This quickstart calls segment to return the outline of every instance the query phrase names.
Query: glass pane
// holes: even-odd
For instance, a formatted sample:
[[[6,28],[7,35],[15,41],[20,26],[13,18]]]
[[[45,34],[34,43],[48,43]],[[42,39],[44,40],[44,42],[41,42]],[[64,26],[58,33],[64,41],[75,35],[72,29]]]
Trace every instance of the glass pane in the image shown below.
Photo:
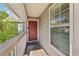
[[[53,17],[50,22],[51,24],[50,25],[60,25],[64,23],[69,23],[69,9],[66,9],[66,8],[69,8],[69,4],[66,3],[61,5],[61,7],[60,7],[60,4],[58,4],[58,7],[56,3],[56,7],[54,9],[55,11],[53,11],[53,13],[55,13],[53,18]],[[66,10],[63,13],[62,10]],[[60,8],[64,8],[61,10]],[[50,15],[52,16],[53,14]],[[51,12],[52,12],[52,9]],[[60,10],[61,10],[61,11]]]
[[[26,32],[26,27],[25,23],[24,23],[20,22],[22,23],[18,23],[18,33],[22,32]]]
[[[55,16],[59,15],[59,14],[61,10],[60,5],[61,4],[57,3],[51,8],[50,13],[50,19],[52,22],[55,18]]]
[[[50,20],[52,21],[54,18],[55,14],[55,10],[52,8],[51,7],[50,14]]]
[[[69,10],[64,11],[66,12],[61,13],[62,24],[63,23],[69,23]]]
[[[69,8],[69,3],[63,3],[61,6],[61,12],[62,12],[67,9]]]
[[[59,14],[61,11],[60,4],[55,4],[58,6],[55,6],[55,16]]]
[[[61,24],[61,17],[59,13],[58,15],[56,15],[54,19],[50,22],[50,25],[56,25]]]
[[[49,29],[51,30],[51,44],[55,46],[55,47],[63,53],[67,55],[69,55],[69,27],[68,26],[66,27],[61,27],[53,28]]]

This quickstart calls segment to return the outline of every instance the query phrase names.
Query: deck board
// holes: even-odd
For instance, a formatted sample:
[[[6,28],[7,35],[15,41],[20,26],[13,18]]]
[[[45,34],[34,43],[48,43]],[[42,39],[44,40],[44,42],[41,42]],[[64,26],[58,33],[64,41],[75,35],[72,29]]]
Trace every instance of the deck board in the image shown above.
[[[32,43],[27,43],[25,57],[26,55],[31,56],[48,56],[44,49],[42,47],[38,42],[34,42]]]

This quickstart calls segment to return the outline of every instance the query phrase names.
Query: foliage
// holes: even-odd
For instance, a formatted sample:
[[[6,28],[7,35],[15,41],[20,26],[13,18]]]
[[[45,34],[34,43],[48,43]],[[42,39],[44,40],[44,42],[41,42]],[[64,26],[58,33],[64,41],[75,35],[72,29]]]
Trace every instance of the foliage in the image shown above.
[[[4,11],[0,11],[0,30],[3,31],[4,26],[5,28],[3,21],[2,20],[7,17],[10,16]]]
[[[9,39],[17,34],[18,34],[17,23],[18,22],[13,22],[5,21],[7,22],[3,22],[4,26],[5,26],[3,30],[4,31],[0,31],[0,43],[2,43],[6,41],[6,40],[10,40]]]
[[[1,20],[9,16],[5,11],[0,11],[0,20]]]
[[[9,39],[17,34],[18,34],[18,23],[16,21],[14,22],[9,21],[5,19],[5,18],[9,16],[5,11],[0,11],[0,44],[5,42],[6,40],[10,40]]]

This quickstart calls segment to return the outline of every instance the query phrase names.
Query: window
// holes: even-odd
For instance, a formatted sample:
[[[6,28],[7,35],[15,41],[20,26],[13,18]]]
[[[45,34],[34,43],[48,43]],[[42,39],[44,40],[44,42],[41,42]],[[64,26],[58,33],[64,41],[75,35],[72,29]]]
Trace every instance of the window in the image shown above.
[[[64,3],[60,4],[56,3],[58,4],[54,4],[52,8],[50,8],[50,38],[51,42],[50,40],[51,45],[52,45],[60,51],[66,55],[69,55],[70,53],[69,39],[70,30],[69,32],[70,29],[68,28],[70,28],[69,21],[69,4],[68,3]]]
[[[20,22],[19,24],[18,22],[18,32],[20,33],[21,32],[25,32],[26,30],[25,23],[24,22]]]

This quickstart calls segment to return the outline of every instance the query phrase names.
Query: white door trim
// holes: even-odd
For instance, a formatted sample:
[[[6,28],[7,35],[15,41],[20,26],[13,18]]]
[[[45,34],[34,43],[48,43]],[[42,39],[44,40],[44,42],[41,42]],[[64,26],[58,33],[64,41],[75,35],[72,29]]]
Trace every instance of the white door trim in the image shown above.
[[[28,33],[29,35],[28,30],[28,29],[27,30],[27,42],[38,42],[39,40],[39,20],[37,19],[28,19],[27,22],[27,28],[28,28],[28,20],[29,21],[37,21],[37,40],[33,41],[29,41],[28,37],[29,39],[29,37]]]

